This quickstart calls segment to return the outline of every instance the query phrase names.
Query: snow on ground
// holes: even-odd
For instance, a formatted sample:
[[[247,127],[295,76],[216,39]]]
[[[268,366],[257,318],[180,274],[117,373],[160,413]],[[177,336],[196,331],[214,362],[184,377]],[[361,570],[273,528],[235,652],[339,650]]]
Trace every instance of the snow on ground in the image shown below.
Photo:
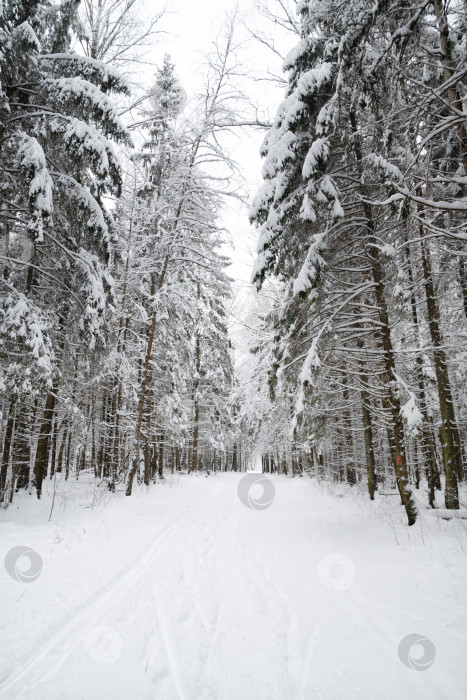
[[[0,573],[0,600],[4,611],[0,623],[0,698],[42,700],[327,700],[465,700],[467,696],[467,572],[466,521],[444,521],[426,513],[409,529],[394,496],[380,497],[373,504],[362,494],[300,478],[271,477],[276,492],[272,504],[263,510],[246,507],[237,494],[242,474],[178,477],[127,498],[75,481],[60,484],[50,522],[51,495],[38,502],[24,493],[11,508],[0,513],[0,558],[17,546],[27,546],[39,553],[43,564],[35,581],[23,582],[28,563],[26,556],[18,560],[16,574],[10,557]],[[259,498],[262,490],[251,485],[250,496]],[[248,484],[241,482],[240,494],[245,501]],[[426,640],[417,646],[415,633]]]

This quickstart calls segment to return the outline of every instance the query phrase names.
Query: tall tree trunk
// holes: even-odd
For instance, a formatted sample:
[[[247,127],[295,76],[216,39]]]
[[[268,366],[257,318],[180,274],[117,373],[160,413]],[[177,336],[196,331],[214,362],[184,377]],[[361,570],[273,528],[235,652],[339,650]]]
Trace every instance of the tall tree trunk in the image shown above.
[[[237,443],[235,442],[233,447],[232,464],[232,471],[237,471]]]
[[[198,467],[199,426],[200,412],[199,390],[200,386],[201,353],[201,348],[199,330],[196,330],[195,349],[195,375],[193,387],[194,415],[193,438],[193,446],[191,467],[191,471],[196,471]],[[200,285],[198,282],[197,291],[197,300],[200,301]]]
[[[72,447],[72,435],[71,428],[68,432],[68,438],[66,454],[65,463],[65,481],[68,480],[70,471],[71,445]]]
[[[68,432],[68,420],[67,418],[64,428],[63,432],[62,439],[59,450],[57,460],[57,464],[56,469],[57,473],[62,473],[64,455],[65,453],[65,449],[67,444]]]
[[[152,351],[157,323],[157,307],[153,304],[151,316],[150,327],[148,335],[146,352],[144,361],[141,386],[137,412],[134,451],[134,456],[131,468],[129,472],[126,493],[127,497],[131,495],[134,478],[138,469],[140,457],[140,447],[141,431],[148,389],[151,382],[151,365]],[[172,234],[174,238],[173,245],[177,239],[179,222],[183,209],[185,195],[189,188],[190,184],[190,177],[188,177],[184,189],[181,200],[178,206],[172,229]],[[165,257],[160,276],[157,285],[157,291],[161,290],[165,281],[172,250],[170,248]],[[200,144],[200,139],[198,139],[194,146],[188,166],[188,171],[191,173]],[[151,298],[153,301],[156,290],[156,286],[155,273],[151,278]]]
[[[12,394],[9,407],[7,425],[4,439],[2,459],[0,475],[0,502],[2,502],[4,497],[5,491],[7,484],[7,479],[10,456],[10,453],[12,449],[12,439],[16,414],[17,394]]]
[[[52,479],[54,475],[55,471],[56,463],[56,456],[57,436],[59,428],[58,423],[58,416],[56,413],[55,416],[52,427],[52,434],[50,454],[51,459],[50,460],[50,479]]]
[[[178,447],[176,447],[176,469],[177,471],[181,471],[181,449]]]
[[[107,399],[105,405],[105,410],[103,423],[104,433],[101,439],[102,441],[102,451],[101,455],[102,459],[102,470],[103,474],[109,481],[109,487],[112,491],[114,488],[114,484],[112,478],[112,453],[111,449],[112,445],[112,406],[113,396],[107,391]]]
[[[444,81],[449,84],[447,91],[449,102],[453,112],[458,118],[458,122],[456,128],[459,144],[460,152],[465,174],[467,175],[467,130],[465,124],[467,116],[463,110],[463,106],[458,87],[461,77],[456,81],[452,80],[456,69],[452,54],[453,52],[453,46],[449,34],[449,28],[446,7],[443,0],[433,0],[433,3],[440,33],[440,46],[442,54]]]
[[[103,0],[97,0],[96,14],[95,18],[93,12],[92,0],[87,2],[88,14],[91,26],[91,36],[90,57],[94,59],[98,59],[98,47],[102,18],[102,6]]]
[[[161,429],[160,436],[159,446],[158,453],[158,475],[160,479],[163,479],[164,462],[165,454],[165,431]]]
[[[445,504],[447,509],[459,509],[458,479],[462,476],[462,467],[460,438],[455,417],[453,400],[448,370],[446,353],[443,348],[444,340],[441,330],[440,322],[441,318],[439,306],[435,293],[432,267],[430,254],[425,236],[424,228],[420,223],[420,229],[422,263],[430,334],[433,346],[433,354],[438,387],[438,393],[441,418],[442,452],[446,480],[445,497]]]
[[[463,300],[464,312],[467,319],[467,266],[465,262],[465,258],[462,254],[459,257],[458,269],[459,271],[459,280],[461,288]]]
[[[418,388],[420,408],[423,419],[423,423],[421,443],[423,459],[429,487],[429,503],[431,507],[435,507],[435,489],[441,489],[441,484],[439,471],[437,461],[435,439],[432,419],[428,412],[426,397],[425,385],[423,373],[423,359],[421,351],[416,355],[416,373]],[[412,262],[411,251],[407,237],[405,237],[405,244],[408,277],[410,288],[410,298],[412,318],[417,346],[420,347],[417,302],[415,295],[415,288],[412,267]]]
[[[393,465],[402,501],[405,508],[409,525],[413,525],[417,517],[416,507],[409,484],[409,479],[406,460],[404,432],[400,400],[398,395],[394,355],[383,278],[379,249],[379,243],[377,238],[372,209],[365,187],[361,185],[361,193],[365,198],[362,205],[368,232],[368,255],[375,287],[375,295],[380,327],[380,336],[383,352],[383,360],[385,371],[385,381],[387,392],[394,445],[391,451],[393,458]],[[358,132],[357,122],[355,114],[351,111],[350,119],[354,135],[354,149],[360,171],[362,171],[363,157]]]
[[[32,427],[34,424],[34,412],[31,405],[27,406],[22,402],[19,412],[18,421],[17,435],[16,439],[18,443],[15,461],[16,483],[16,490],[28,488],[30,475],[30,442],[32,431]]]
[[[151,476],[151,423],[152,405],[152,401],[149,401],[149,408],[147,416],[146,425],[146,433],[144,447],[144,475],[143,480],[145,485],[149,487]]]
[[[375,460],[373,444],[373,432],[371,416],[369,408],[369,397],[367,391],[362,389],[360,393],[361,398],[364,433],[365,452],[366,462],[367,480],[368,492],[371,500],[374,500],[374,496],[377,484],[376,477]]]
[[[157,309],[153,302],[151,318],[143,367],[140,394],[138,405],[135,435],[134,455],[132,465],[128,477],[126,493],[127,497],[131,495],[133,482],[139,466],[140,458],[140,446],[142,426],[148,394],[149,387],[151,383],[151,360],[157,322]],[[151,300],[154,300],[155,290],[156,292],[155,276],[153,273],[151,281]],[[165,278],[165,270],[168,263],[168,257],[166,257],[166,264],[163,271],[163,275]],[[162,285],[160,281],[159,288]]]
[[[112,392],[112,396],[108,413],[108,434],[109,436],[107,444],[108,459],[109,469],[110,489],[114,491],[117,479],[118,459],[118,438],[117,415],[118,388],[114,388]]]
[[[56,393],[58,389],[58,380],[56,380],[52,388],[47,395],[37,446],[34,468],[33,485],[36,490],[37,496],[40,499],[42,492],[42,483],[47,474],[50,441],[51,437],[52,425],[56,400]]]
[[[350,407],[350,395],[347,383],[347,378],[344,367],[343,379],[342,377],[343,390],[344,410],[343,420],[344,422],[344,464],[345,478],[350,485],[355,485],[357,481],[355,466],[353,463],[353,445],[352,422]]]
[[[102,432],[104,426],[107,408],[108,395],[104,388],[102,400],[100,419],[99,426],[99,447],[97,453],[98,474],[101,479],[105,477],[104,470],[104,456],[106,447],[105,440],[105,436]]]

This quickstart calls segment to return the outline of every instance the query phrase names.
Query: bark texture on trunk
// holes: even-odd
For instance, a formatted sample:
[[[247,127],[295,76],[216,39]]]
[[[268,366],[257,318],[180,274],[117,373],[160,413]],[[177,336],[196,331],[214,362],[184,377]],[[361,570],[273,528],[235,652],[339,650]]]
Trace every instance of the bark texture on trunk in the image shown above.
[[[34,468],[33,484],[39,499],[41,497],[43,481],[47,474],[49,451],[49,447],[51,440],[51,433],[56,400],[56,392],[59,387],[55,384],[52,389],[48,394],[45,405],[43,415],[37,447]]]

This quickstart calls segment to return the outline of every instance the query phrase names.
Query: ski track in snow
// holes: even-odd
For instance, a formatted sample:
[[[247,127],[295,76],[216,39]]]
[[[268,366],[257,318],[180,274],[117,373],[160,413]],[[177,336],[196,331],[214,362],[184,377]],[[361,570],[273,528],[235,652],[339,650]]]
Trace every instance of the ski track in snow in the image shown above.
[[[57,514],[55,523],[45,524],[20,520],[30,501],[24,498],[20,510],[3,512],[0,525],[7,535],[0,554],[21,543],[41,551],[45,564],[38,580],[25,586],[1,572],[0,595],[8,613],[0,626],[1,645],[9,651],[0,657],[0,697],[14,700],[117,700],[136,697],[140,700],[410,700],[464,700],[467,696],[466,655],[467,583],[466,532],[464,521],[436,522],[422,514],[414,528],[407,529],[401,509],[388,508],[383,499],[372,504],[354,489],[343,498],[305,479],[274,478],[277,499],[265,512],[247,509],[236,496],[240,474],[222,474],[211,478],[189,477],[124,500],[116,498],[94,510]],[[436,645],[435,663],[422,673],[405,667],[397,656],[398,643],[411,632],[426,635]],[[65,613],[55,604],[63,591]],[[85,532],[79,539],[65,533]]]
[[[182,526],[184,522],[190,519],[198,509],[202,509],[217,492],[218,487],[212,489],[207,498],[186,514],[182,515],[161,535],[144,555],[140,557],[136,564],[132,564],[130,570],[115,581],[102,593],[92,600],[89,600],[84,610],[77,612],[68,623],[55,634],[36,652],[31,657],[21,660],[21,668],[4,686],[0,686],[0,696],[4,695],[23,678],[32,671],[39,662],[45,659],[47,668],[42,674],[35,685],[30,686],[28,693],[37,685],[56,673],[78,645],[83,642],[86,632],[86,626],[101,619],[109,609],[131,591],[131,587],[137,583],[154,563],[155,559]],[[57,660],[52,658],[58,644],[62,639],[65,649],[57,650]],[[23,690],[18,697],[25,696]]]

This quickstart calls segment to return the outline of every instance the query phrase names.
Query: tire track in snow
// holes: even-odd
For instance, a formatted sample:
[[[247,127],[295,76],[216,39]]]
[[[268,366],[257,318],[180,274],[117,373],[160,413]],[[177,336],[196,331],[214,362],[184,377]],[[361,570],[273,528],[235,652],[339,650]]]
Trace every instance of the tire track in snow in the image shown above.
[[[91,604],[73,616],[71,620],[55,633],[32,654],[27,659],[23,659],[19,662],[21,667],[17,672],[13,671],[0,685],[0,696],[3,696],[36,667],[63,639],[66,648],[60,653],[56,662],[44,672],[34,686],[22,689],[17,697],[37,686],[47,678],[54,674],[63,664],[72,652],[84,639],[88,630],[89,621],[94,625],[108,610],[112,606],[128,593],[150,568],[155,556],[158,556],[178,532],[186,521],[210,502],[220,489],[216,484],[207,497],[187,512],[178,517],[155,541],[149,548],[132,566],[130,570],[123,573],[107,587],[104,592],[97,594]]]

